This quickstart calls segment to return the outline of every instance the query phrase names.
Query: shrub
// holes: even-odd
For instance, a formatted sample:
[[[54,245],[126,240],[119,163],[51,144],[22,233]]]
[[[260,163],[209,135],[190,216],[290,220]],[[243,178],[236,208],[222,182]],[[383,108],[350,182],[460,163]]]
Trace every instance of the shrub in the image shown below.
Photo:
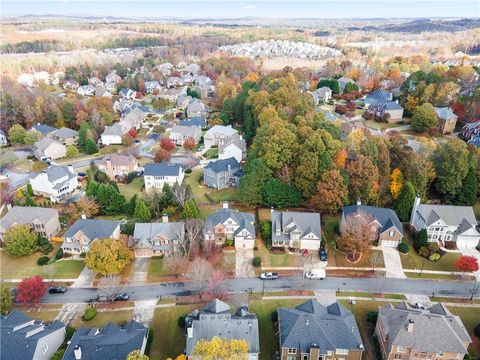
[[[440,253],[440,248],[438,244],[433,242],[428,243],[428,246],[427,246],[431,253]]]
[[[372,311],[367,313],[367,320],[373,325],[375,325],[377,321],[378,316],[378,312]]]
[[[437,261],[441,258],[440,254],[436,253],[431,254],[428,258],[431,261]]]
[[[399,252],[401,252],[403,254],[407,254],[409,251],[409,245],[407,243],[403,242],[401,242],[400,244],[399,242],[398,248]]]
[[[426,229],[422,230],[413,234],[414,244],[414,248],[417,250],[421,248],[422,247],[427,247],[428,245],[428,235]]]
[[[258,247],[256,246],[254,246],[254,251],[257,251],[258,249]]]
[[[189,168],[185,170],[185,174],[189,174],[192,173],[192,169],[190,168]]]
[[[150,350],[151,346],[154,336],[154,330],[151,328],[149,328],[148,333],[147,341],[145,349],[145,354],[148,355],[150,354]]]
[[[271,317],[271,321],[275,323],[278,321],[278,313],[275,309],[273,312],[272,310]]]
[[[234,240],[232,239],[227,239],[225,242],[225,246],[234,246]]]
[[[89,321],[95,318],[97,311],[96,309],[92,307],[88,307],[85,312],[82,318],[84,321]]]
[[[57,260],[55,256],[52,256],[48,262],[47,261],[47,265],[49,265],[55,263]]]
[[[49,243],[47,243],[47,244],[41,247],[40,250],[44,255],[46,255],[50,253],[53,249],[53,245]]]
[[[181,315],[178,319],[177,323],[180,328],[184,328],[185,326],[185,321],[186,317],[185,315]]]
[[[271,222],[269,221],[263,221],[260,225],[261,236],[263,240],[264,240],[267,247],[268,248],[270,248],[272,244],[271,243]]]
[[[261,265],[261,257],[257,256],[255,258],[254,256],[252,263],[254,267],[260,267]]]
[[[430,255],[431,254],[429,249],[427,248],[429,247],[424,246],[422,247],[418,250],[418,254],[423,257],[428,258]]]
[[[41,266],[45,265],[50,260],[48,256],[42,256],[37,260],[37,264]]]
[[[475,326],[474,331],[475,337],[476,335],[479,339],[480,337],[480,323],[479,323]]]
[[[86,256],[86,252],[81,252],[83,253],[80,253],[79,257],[80,255],[80,258],[85,258]]]
[[[56,253],[55,256],[55,257],[57,260],[62,259],[64,255],[63,250],[62,248],[59,248]]]
[[[76,331],[76,328],[75,328],[71,326],[67,326],[66,329],[66,335],[65,340],[68,341],[71,339]]]
[[[48,239],[44,237],[39,236],[37,240],[38,246],[43,246],[48,244]]]
[[[137,176],[138,178],[137,172],[131,172],[127,174],[126,181],[127,184],[131,183]]]

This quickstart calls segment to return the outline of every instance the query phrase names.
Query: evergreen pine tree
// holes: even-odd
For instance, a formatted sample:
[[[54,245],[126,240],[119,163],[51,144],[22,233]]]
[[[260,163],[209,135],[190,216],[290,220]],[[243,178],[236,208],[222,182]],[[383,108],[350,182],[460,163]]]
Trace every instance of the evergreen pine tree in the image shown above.
[[[135,219],[139,219],[138,220],[143,222],[147,222],[151,220],[151,213],[145,203],[142,199],[137,199],[133,215]]]
[[[471,168],[470,169],[466,176],[462,182],[462,187],[458,196],[458,204],[461,205],[472,206],[476,203],[477,199],[478,183],[477,179],[475,175],[475,169]]]
[[[415,198],[416,192],[415,194],[415,189],[411,182],[406,182],[403,186],[401,191],[394,205],[394,209],[398,216],[401,221],[405,222],[409,220],[411,212]]]
[[[194,219],[199,218],[200,214],[195,202],[193,199],[190,199],[185,202],[183,211],[182,212],[182,218],[186,219],[188,218],[192,218]]]

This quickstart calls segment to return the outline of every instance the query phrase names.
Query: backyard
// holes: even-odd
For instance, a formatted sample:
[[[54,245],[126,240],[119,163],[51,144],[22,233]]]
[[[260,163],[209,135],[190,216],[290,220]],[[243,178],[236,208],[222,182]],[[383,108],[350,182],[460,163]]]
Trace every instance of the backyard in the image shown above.
[[[201,204],[206,203],[210,203],[212,202],[217,203],[221,201],[230,201],[234,200],[236,188],[230,188],[217,190],[209,188],[201,183],[203,176],[203,168],[193,170],[191,174],[186,174],[185,181],[186,185],[190,185],[194,197],[197,202]]]
[[[124,195],[127,201],[136,194],[140,196],[144,185],[144,181],[143,177],[136,177],[131,183],[127,184],[123,184],[119,183],[118,186],[120,193]]]

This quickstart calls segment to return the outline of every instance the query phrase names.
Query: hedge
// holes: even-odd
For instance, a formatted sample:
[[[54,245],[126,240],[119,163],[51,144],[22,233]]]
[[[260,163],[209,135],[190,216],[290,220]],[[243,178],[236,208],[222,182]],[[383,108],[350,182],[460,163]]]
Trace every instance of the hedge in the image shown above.
[[[474,329],[474,333],[479,339],[480,337],[480,323],[478,323]]]
[[[147,341],[145,349],[145,353],[146,355],[150,355],[150,350],[151,346],[154,336],[154,330],[151,328],[149,328],[148,333]]]
[[[76,331],[76,328],[75,328],[71,326],[67,326],[66,329],[66,335],[65,340],[68,341],[71,339]]]
[[[88,307],[85,312],[82,318],[84,321],[89,321],[95,318],[97,311],[96,309],[92,307]]]
[[[48,256],[40,256],[42,257],[38,258],[37,263],[39,266],[44,266],[42,265],[48,264],[46,263],[50,260]]]
[[[189,168],[185,170],[185,173],[188,174],[192,173],[192,169],[190,168]]]
[[[185,321],[186,317],[185,315],[181,315],[178,319],[177,323],[180,328],[184,328],[185,326]]]
[[[56,259],[58,260],[62,258],[63,258],[64,254],[63,249],[61,248],[59,248],[56,253],[55,256]]]

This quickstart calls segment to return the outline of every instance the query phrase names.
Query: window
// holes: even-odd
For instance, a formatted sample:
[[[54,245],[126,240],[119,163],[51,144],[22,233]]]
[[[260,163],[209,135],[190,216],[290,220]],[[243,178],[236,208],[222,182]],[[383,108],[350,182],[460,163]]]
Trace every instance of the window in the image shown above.
[[[288,354],[295,354],[297,353],[297,349],[295,348],[289,348],[288,350]]]
[[[389,237],[393,237],[394,235],[394,231],[392,230],[390,231],[389,232]]]
[[[302,360],[309,360],[309,354],[302,354]]]
[[[444,356],[444,352],[442,351],[441,351],[437,353],[438,358],[439,357],[443,357]]]
[[[336,354],[339,355],[347,355],[349,354],[349,350],[347,349],[336,349]]]
[[[402,346],[397,346],[397,352],[403,353],[405,352],[405,348]]]
[[[43,347],[43,353],[46,353],[48,349],[48,345],[46,344],[44,344]]]

